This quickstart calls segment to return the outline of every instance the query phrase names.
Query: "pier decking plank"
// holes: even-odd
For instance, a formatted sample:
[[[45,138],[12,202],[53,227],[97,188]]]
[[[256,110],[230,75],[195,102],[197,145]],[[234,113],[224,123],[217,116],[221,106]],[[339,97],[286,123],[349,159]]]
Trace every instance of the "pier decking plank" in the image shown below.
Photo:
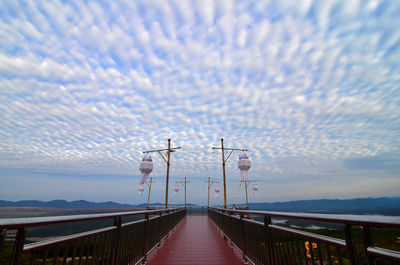
[[[165,240],[161,248],[155,250],[148,256],[148,265],[191,264],[200,264],[225,265],[223,264],[238,265],[243,264],[239,253],[235,248],[230,248],[227,240],[222,237],[222,236],[210,219],[206,216],[187,216],[177,228],[176,230],[169,239]]]

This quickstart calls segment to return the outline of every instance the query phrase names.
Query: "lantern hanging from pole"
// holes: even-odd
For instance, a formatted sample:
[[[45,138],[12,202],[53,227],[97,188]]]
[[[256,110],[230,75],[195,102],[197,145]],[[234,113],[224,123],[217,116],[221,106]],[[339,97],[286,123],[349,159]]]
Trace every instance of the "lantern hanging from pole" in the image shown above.
[[[152,172],[153,168],[153,164],[152,159],[150,155],[145,155],[142,160],[140,164],[140,170],[142,174],[140,181],[139,191],[139,195],[141,195],[144,190],[144,184],[146,181],[150,173]]]
[[[241,176],[240,181],[243,182],[247,181],[248,179],[248,172],[251,167],[251,162],[246,153],[244,153],[239,156],[238,165],[238,167],[241,171]]]
[[[140,184],[139,187],[139,195],[141,195],[143,193],[144,189],[144,184]]]
[[[173,189],[174,191],[174,196],[176,196],[179,190],[179,185],[177,184],[175,184]]]
[[[215,197],[218,197],[219,196],[220,188],[219,184],[218,182],[215,186],[214,190],[215,192]]]
[[[257,183],[253,183],[252,186],[253,193],[255,196],[257,192],[259,189],[259,187]]]

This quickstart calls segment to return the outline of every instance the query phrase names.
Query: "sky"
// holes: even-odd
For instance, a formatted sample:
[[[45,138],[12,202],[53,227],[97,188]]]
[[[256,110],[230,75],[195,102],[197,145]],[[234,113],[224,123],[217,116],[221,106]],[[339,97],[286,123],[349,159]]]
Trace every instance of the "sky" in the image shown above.
[[[0,200],[53,199],[101,201],[113,201],[133,204],[147,202],[147,195],[138,196],[142,150],[167,148],[167,138],[171,139],[172,147],[182,147],[171,155],[170,203],[183,203],[182,189],[175,198],[172,194],[173,183],[188,178],[188,203],[207,204],[207,178],[222,182],[221,151],[211,149],[220,146],[223,137],[225,147],[246,148],[252,163],[248,176],[259,183],[259,193],[249,195],[250,202],[266,202],[324,198],[389,197],[400,196],[400,10],[400,1],[357,0],[203,1],[140,1],[31,1],[1,0],[0,8]],[[244,202],[244,191],[237,163],[240,152],[235,151],[226,164],[228,204]],[[151,202],[164,202],[166,165],[159,154],[155,153]],[[212,189],[211,204],[223,204],[223,196],[215,197]]]

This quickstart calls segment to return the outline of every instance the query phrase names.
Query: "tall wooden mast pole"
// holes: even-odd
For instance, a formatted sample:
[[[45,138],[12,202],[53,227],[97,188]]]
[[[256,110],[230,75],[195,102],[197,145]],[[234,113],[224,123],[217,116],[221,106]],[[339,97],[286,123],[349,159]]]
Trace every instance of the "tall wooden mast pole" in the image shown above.
[[[210,177],[208,177],[208,206],[209,208],[210,198]]]
[[[166,193],[165,202],[165,208],[168,208],[168,191],[169,179],[169,175],[170,159],[170,151],[171,153],[170,145],[170,141],[172,140],[168,139],[168,143],[167,160],[167,167],[166,184],[166,191],[165,195]]]
[[[150,177],[150,180],[148,193],[147,208],[148,209],[149,209],[149,205],[150,197],[151,189],[152,181],[152,177]]]
[[[249,181],[246,181],[245,183],[246,197],[246,201],[247,211],[249,209],[248,206],[248,187]]]
[[[248,181],[244,181],[245,185],[245,189],[246,201],[246,205],[247,209],[249,209],[248,198],[248,188],[249,184],[253,182],[253,183],[257,181],[253,180],[246,180]]]
[[[211,181],[210,178],[211,177],[208,177],[208,181],[206,181],[208,184],[208,206],[209,208],[210,200],[210,190],[212,186],[214,183],[219,183],[215,181]]]
[[[187,179],[185,176],[184,181],[177,181],[174,183],[180,184],[184,187],[185,197],[185,208],[187,204],[187,198],[186,194],[188,193],[186,191],[187,187],[187,183],[190,183],[190,181],[187,181]]]
[[[223,142],[223,138],[221,138],[221,142],[222,156],[223,175],[223,179],[224,195],[224,208],[227,208],[226,193],[226,179],[225,162],[226,162],[225,160],[224,147]]]
[[[167,165],[166,185],[165,207],[166,208],[168,208],[168,194],[169,176],[170,160],[170,156],[171,152],[175,152],[175,150],[182,148],[180,147],[175,147],[171,148],[171,139],[168,139],[168,148],[166,149],[162,149],[143,151],[143,153],[145,153],[158,152],[166,163]],[[167,151],[167,160],[161,152],[162,151]]]
[[[187,181],[186,183],[186,178],[185,176],[184,183],[185,197],[185,208],[186,206],[186,185]]]
[[[223,139],[224,138],[221,138],[221,148],[214,147],[211,149],[221,149],[222,153],[222,159],[223,173],[223,177],[224,195],[224,208],[227,208],[226,195],[226,175],[225,166],[226,162],[230,157],[233,151],[247,151],[247,149],[226,148],[224,148]],[[225,160],[225,155],[224,151],[226,150],[230,150],[230,152],[226,159]]]

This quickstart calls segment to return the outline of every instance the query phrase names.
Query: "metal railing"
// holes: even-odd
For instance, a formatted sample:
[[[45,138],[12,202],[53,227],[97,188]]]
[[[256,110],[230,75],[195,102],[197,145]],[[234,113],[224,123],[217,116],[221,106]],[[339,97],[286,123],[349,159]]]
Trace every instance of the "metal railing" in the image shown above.
[[[386,264],[400,264],[400,252],[385,248],[374,246],[371,235],[371,229],[392,229],[399,233],[400,223],[400,217],[373,217],[346,215],[320,214],[293,213],[237,210],[209,207],[208,215],[223,233],[242,253],[244,262],[249,261],[255,264],[282,265],[304,264],[321,265],[329,264],[350,265],[367,264],[371,265]],[[339,237],[299,229],[295,226],[286,226],[272,223],[272,218],[284,219],[294,222],[323,223],[329,226],[335,226],[336,230],[324,230],[334,234],[341,233]]]
[[[187,214],[190,215],[206,215],[207,213],[207,211],[208,207],[206,206],[188,206],[187,209]]]
[[[54,264],[74,264],[78,265],[99,264],[113,264],[111,265],[145,263],[148,252],[158,245],[161,241],[186,215],[186,208],[171,208],[167,209],[97,214],[66,216],[0,219],[0,264],[9,264],[13,265],[22,264]],[[27,230],[39,227],[46,228],[53,225],[78,223],[82,224],[88,221],[106,220],[113,221],[112,226],[69,235],[56,237],[38,242],[26,243]],[[15,231],[15,235],[10,240],[6,240],[6,235]],[[136,219],[124,223],[122,219]]]

